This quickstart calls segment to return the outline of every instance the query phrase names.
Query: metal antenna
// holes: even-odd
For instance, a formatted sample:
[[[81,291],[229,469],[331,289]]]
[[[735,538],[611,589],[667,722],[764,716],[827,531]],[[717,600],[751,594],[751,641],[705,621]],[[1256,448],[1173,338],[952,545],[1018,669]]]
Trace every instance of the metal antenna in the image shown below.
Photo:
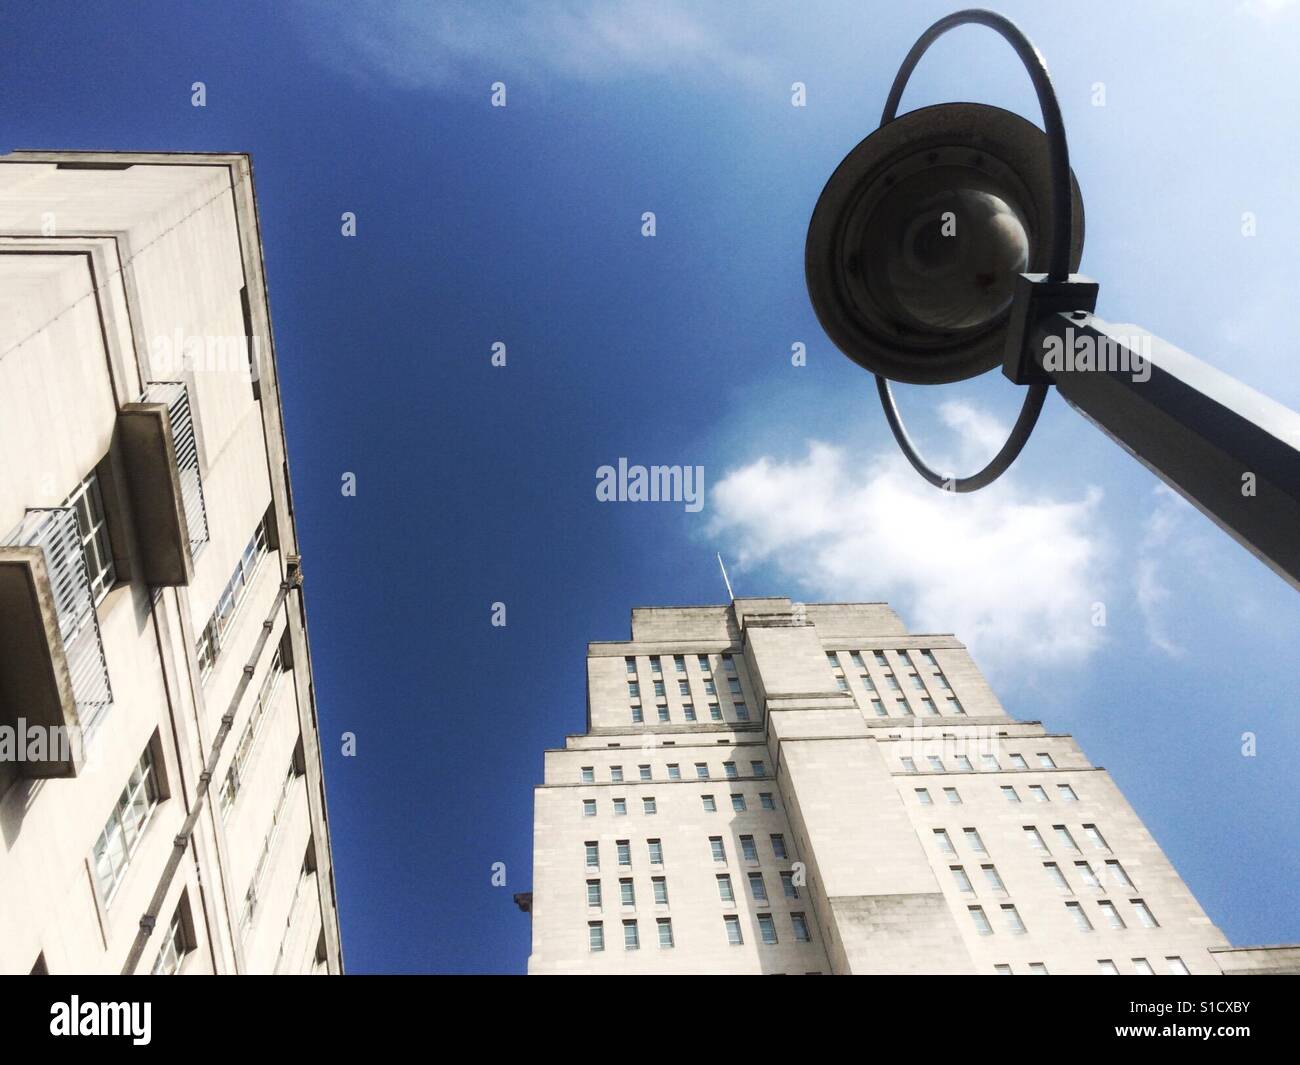
[[[730,582],[722,559],[720,553],[717,553],[717,558],[721,571],[723,579],[727,589],[729,599],[734,601],[734,593]]]

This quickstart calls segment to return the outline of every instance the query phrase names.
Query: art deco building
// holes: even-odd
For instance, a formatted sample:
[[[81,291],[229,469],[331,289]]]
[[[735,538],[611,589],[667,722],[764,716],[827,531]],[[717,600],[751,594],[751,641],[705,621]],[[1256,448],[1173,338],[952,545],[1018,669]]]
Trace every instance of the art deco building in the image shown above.
[[[545,754],[544,783],[535,790],[534,891],[517,899],[533,916],[529,973],[1042,974],[1141,974],[1297,971],[1297,949],[1232,950],[1104,769],[1092,765],[1070,736],[1009,718],[964,648],[953,636],[911,634],[885,603],[800,605],[783,598],[755,598],[725,606],[634,609],[631,641],[589,645],[587,731]]]
[[[207,973],[340,972],[342,963],[300,569],[250,160],[244,155],[18,152],[0,158],[0,970],[7,973]]]

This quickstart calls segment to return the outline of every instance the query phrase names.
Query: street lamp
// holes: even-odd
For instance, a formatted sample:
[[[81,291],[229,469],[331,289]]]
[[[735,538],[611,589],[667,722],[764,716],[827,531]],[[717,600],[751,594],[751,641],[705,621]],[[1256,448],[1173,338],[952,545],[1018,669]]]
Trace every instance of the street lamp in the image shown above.
[[[805,267],[810,299],[823,329],[844,354],[874,375],[888,424],[908,460],[931,485],[955,492],[977,491],[1003,474],[1026,444],[1051,385],[1075,408],[1278,573],[1300,590],[1300,415],[1135,326],[1113,326],[1094,315],[1099,285],[1078,273],[1084,234],[1082,198],[1072,173],[1060,111],[1043,58],[1013,22],[991,11],[963,10],[941,19],[924,32],[906,56],[891,87],[879,127],[848,154],[830,178],[814,209],[806,242]],[[985,468],[967,478],[941,474],[927,465],[908,437],[888,382],[938,384],[967,379],[1000,365],[1008,379],[1027,387],[1020,415],[1006,443]],[[1005,109],[952,102],[896,116],[903,89],[924,52],[944,33],[965,23],[988,26],[1010,42],[1031,77],[1042,113],[1044,131]]]

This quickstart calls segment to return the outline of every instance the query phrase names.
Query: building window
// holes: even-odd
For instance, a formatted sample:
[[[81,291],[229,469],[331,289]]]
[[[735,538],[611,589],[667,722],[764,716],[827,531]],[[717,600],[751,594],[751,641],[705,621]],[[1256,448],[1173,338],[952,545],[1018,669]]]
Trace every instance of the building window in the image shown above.
[[[1045,803],[1050,800],[1044,788],[1040,785],[1030,785],[1028,789],[1035,802]]]
[[[626,673],[633,676],[636,672],[636,660],[634,656],[626,656],[625,661]]]
[[[731,800],[733,811],[738,812],[743,812],[747,809],[743,794],[734,792],[731,796]]]
[[[740,840],[742,851],[742,856],[745,861],[754,862],[758,861],[755,841],[752,835],[741,835]]]
[[[655,904],[658,905],[668,905],[668,895],[665,877],[660,876],[658,877],[652,877],[652,886]]]
[[[856,668],[863,669],[865,668],[865,664],[859,651],[852,651],[850,654],[851,662]]]
[[[928,716],[938,716],[939,712],[935,704],[932,699],[927,697],[921,699],[921,703],[924,714]]]
[[[916,772],[916,766],[914,761],[911,757],[904,756],[900,760],[903,770],[907,772]]]
[[[639,765],[638,767],[639,779],[644,782],[652,781],[652,773],[650,765]]]
[[[592,817],[596,816],[596,801],[593,799],[582,799],[583,817]]]
[[[628,695],[630,700],[639,700],[640,696],[639,682],[628,682]]]
[[[959,892],[963,894],[974,894],[974,887],[965,871],[961,865],[950,866],[950,871]]]
[[[136,764],[94,847],[94,865],[101,898],[105,906],[110,903],[124,877],[160,799],[160,794],[151,743]]]
[[[895,713],[900,716],[915,717],[905,698],[901,696],[896,699],[895,706]]]
[[[683,778],[681,776],[680,765],[675,763],[671,763],[667,765],[668,771],[668,777],[670,781],[679,781]]]
[[[836,676],[837,689],[842,692],[848,692],[850,689],[846,679],[842,676]]]
[[[629,878],[624,878],[619,880],[620,894],[620,904],[627,907],[635,907],[635,893],[633,880]]]
[[[97,473],[92,471],[62,505],[73,510],[83,551],[92,600],[96,606],[100,603],[116,581],[116,576],[102,496]]]
[[[738,678],[734,677],[728,678],[729,693],[733,695],[742,695],[742,690]]]
[[[981,766],[984,771],[998,771],[1001,767],[995,755],[989,754],[983,754],[981,757]]]
[[[1029,768],[1022,754],[1011,754],[1010,756],[1011,767],[1014,769],[1021,770]]]
[[[689,682],[684,680],[678,680],[679,696],[688,696],[690,693]]]
[[[229,630],[260,563],[267,551],[265,517],[258,525],[236,564],[232,575],[218,600],[218,604],[199,637],[195,648],[201,677],[206,680],[219,657],[223,646],[222,639]]]
[[[706,695],[713,696],[717,695],[715,682],[711,679],[705,679],[704,684],[704,690]]]
[[[1139,919],[1140,924],[1145,928],[1155,928],[1160,926],[1150,910],[1142,899],[1131,899],[1130,902]]]
[[[887,712],[882,701],[878,699],[871,699],[871,705],[872,709],[876,716],[888,716]]]
[[[1056,765],[1051,755],[1044,752],[1036,754],[1040,768],[1055,769]]]
[[[1175,975],[1191,975],[1188,968],[1181,957],[1175,956],[1167,956],[1166,958],[1168,973]]]
[[[695,767],[697,779],[704,780],[709,780],[709,771],[706,763],[696,763]]]
[[[798,887],[794,882],[794,875],[792,871],[780,872],[780,876],[782,883],[783,893],[786,898],[799,899]]]
[[[977,904],[967,907],[978,934],[982,936],[993,935],[993,930],[982,907]]]
[[[750,762],[752,776],[760,778],[765,777],[766,773],[765,768],[765,763],[760,760],[756,760]]]
[[[710,702],[709,707],[710,720],[715,721],[723,721],[723,716],[719,704]]]
[[[893,673],[888,673],[884,676],[890,691],[900,691],[901,688],[896,677]]]
[[[640,724],[644,721],[642,708],[638,706],[633,706],[631,709],[631,718],[633,724]]]
[[[1131,958],[1133,964],[1135,973],[1141,975],[1155,975],[1154,970],[1149,961],[1143,957]]]
[[[768,899],[765,882],[762,874],[758,872],[752,872],[748,874],[748,880],[752,898],[756,901],[767,902]]]
[[[683,703],[683,709],[684,719],[688,722],[693,722],[697,720],[693,704],[689,703]]]
[[[587,841],[584,845],[585,849],[586,867],[594,869],[599,867],[599,847],[598,842],[592,841]]]
[[[1047,851],[1046,845],[1041,835],[1034,826],[1023,826],[1023,830],[1027,841],[1032,849],[1040,851]]]
[[[1085,887],[1092,889],[1100,889],[1101,885],[1098,879],[1090,865],[1087,861],[1076,861],[1074,864],[1076,872],[1081,877]]]
[[[587,896],[587,903],[588,907],[598,908],[602,907],[601,882],[597,879],[591,879],[586,881]]]
[[[930,770],[935,771],[944,771],[944,766],[940,757],[932,755],[928,755],[927,758],[927,763]]]
[[[1077,902],[1066,902],[1065,905],[1067,910],[1074,922],[1077,929],[1084,932],[1091,932],[1093,928],[1092,924],[1083,909],[1082,905]]]
[[[624,937],[625,950],[635,950],[639,949],[639,939],[637,921],[633,919],[623,921]]]
[[[989,864],[981,865],[981,869],[984,874],[986,882],[993,893],[1005,895],[1007,893],[1005,885],[997,871],[995,866]]]
[[[986,853],[986,851],[980,835],[976,829],[972,827],[968,827],[963,829],[964,836],[967,844],[975,853]]]
[[[184,895],[177,907],[166,931],[162,947],[151,971],[152,975],[175,975],[179,972],[185,956],[192,948],[186,930],[183,909],[185,902]]]
[[[589,947],[591,952],[601,952],[605,949],[604,944],[604,940],[603,923],[599,921],[588,922],[589,934]]]
[[[655,696],[661,698],[666,696],[665,685],[662,680],[653,681],[653,690]]]
[[[652,674],[659,674],[662,672],[660,658],[659,656],[649,656],[649,663]]]
[[[674,944],[671,920],[670,918],[659,918],[656,920],[658,935],[658,944],[661,949],[673,948]]]
[[[584,784],[590,784],[594,783],[594,767],[581,767],[581,782]]]
[[[1119,975],[1119,969],[1113,960],[1109,959],[1100,959],[1097,963],[1099,974],[1108,975]]]
[[[770,838],[774,856],[779,860],[785,860],[787,857],[787,852],[783,834],[771,834]]]
[[[729,874],[716,874],[716,878],[721,901],[725,903],[734,903],[734,894]]]
[[[1126,925],[1114,904],[1108,900],[1101,900],[1098,905],[1110,928],[1115,929],[1125,929]],[[1092,877],[1094,884],[1095,884],[1096,877]]]
[[[624,780],[622,766],[616,765],[611,767],[611,781],[615,783],[620,783]]]
[[[1083,829],[1086,837],[1095,849],[1106,851],[1110,850],[1109,846],[1094,824],[1084,824]]]
[[[1004,798],[1010,803],[1016,804],[1021,802],[1020,797],[1013,786],[1002,786],[1000,790]]]
[[[684,674],[686,671],[684,656],[680,655],[673,655],[675,672]]]
[[[1044,862],[1043,866],[1049,877],[1059,890],[1066,893],[1070,893],[1071,889],[1069,884],[1059,867],[1055,862]]]
[[[627,813],[626,802],[626,798],[613,798],[613,804],[614,814],[617,816],[625,816]]]
[[[955,854],[955,849],[947,832],[943,829],[934,829],[933,834],[936,845],[942,853],[949,854]]]
[[[1078,852],[1079,849],[1073,838],[1066,827],[1062,825],[1054,825],[1053,829],[1056,835],[1058,842],[1067,850]]]
[[[1077,802],[1078,798],[1072,787],[1067,784],[1057,784],[1058,798],[1064,802]]]
[[[1126,890],[1132,890],[1134,885],[1121,864],[1118,860],[1106,860],[1105,865],[1108,879]]]
[[[243,774],[250,760],[257,741],[261,734],[261,726],[266,717],[283,672],[281,653],[278,648],[272,659],[246,723],[220,791],[219,800],[223,816],[228,815],[234,805],[243,783]]]
[[[963,804],[958,790],[954,787],[945,787],[943,790],[947,803],[952,805]]]
[[[760,793],[761,808],[765,810],[775,810],[775,802],[772,793]]]
[[[947,700],[949,713],[955,715],[964,716],[966,713],[961,703],[954,697],[949,697]]]
[[[956,755],[955,759],[958,771],[965,772],[973,772],[973,767],[968,757],[963,755]]]
[[[696,656],[699,668],[702,673],[710,673],[710,661],[708,655],[701,654]]]
[[[670,721],[669,711],[666,704],[657,704],[657,718],[660,723],[666,723]]]
[[[618,866],[631,867],[630,841],[626,840],[617,840],[616,845],[617,862]]]
[[[761,939],[762,943],[766,945],[775,945],[778,941],[775,925],[771,914],[758,914],[757,918],[759,926]]]
[[[703,808],[705,812],[716,812],[716,803],[713,795],[703,795],[702,798]]]
[[[738,773],[735,762],[729,761],[724,761],[723,765],[724,771],[724,776],[729,779],[733,779],[738,777]]]
[[[826,654],[827,659],[832,669],[839,669],[840,667],[836,652],[832,651],[827,651]]]
[[[1013,934],[1026,934],[1026,928],[1014,904],[1002,904],[1000,908],[1003,915],[1003,919],[1006,924],[1009,931]]]
[[[721,837],[714,836],[709,839],[712,857],[715,862],[726,862],[725,846]]]
[[[739,919],[737,915],[724,915],[724,925],[726,930],[727,940],[730,945],[742,945],[743,941]]]
[[[1012,967],[1008,964],[994,964],[994,971],[996,975],[1013,975]]]
[[[736,668],[732,654],[723,654],[722,658],[724,670],[730,673],[734,673]]]
[[[809,927],[805,915],[802,913],[791,913],[791,919],[793,934],[795,942],[807,943],[811,941]]]
[[[920,805],[933,805],[933,800],[927,788],[918,788],[914,790]]]
[[[643,813],[646,815],[655,815],[657,811],[656,801],[654,797],[643,797]]]
[[[663,861],[662,844],[660,839],[648,839],[648,848],[649,860],[651,865],[662,865]]]
[[[746,704],[742,702],[734,704],[734,709],[737,719],[743,721],[749,721],[749,713]]]
[[[880,650],[873,651],[875,661],[880,667],[888,667],[888,662],[884,652]]]
[[[1029,975],[1048,975],[1049,973],[1045,963],[1029,963]]]

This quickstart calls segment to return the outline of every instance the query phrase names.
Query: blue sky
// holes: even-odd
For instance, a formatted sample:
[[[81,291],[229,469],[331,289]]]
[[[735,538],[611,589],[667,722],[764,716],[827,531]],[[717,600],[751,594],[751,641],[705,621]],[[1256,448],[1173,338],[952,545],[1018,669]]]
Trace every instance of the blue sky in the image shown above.
[[[954,632],[968,642],[1012,714],[1074,733],[1095,764],[1108,768],[1209,913],[1235,944],[1300,941],[1300,829],[1295,779],[1300,598],[1054,397],[1012,474],[984,493],[954,498],[932,490],[899,464],[867,376],[835,351],[819,330],[803,289],[802,248],[809,212],[835,164],[876,122],[896,66],[923,28],[956,4],[812,4],[314,5],[43,5],[0,12],[0,31],[23,60],[0,68],[0,147],[251,151],[254,161],[305,569],[347,966],[354,972],[523,971],[530,929],[509,896],[530,886],[531,798],[545,748],[584,728],[586,641],[627,638],[631,606],[722,602],[714,550],[729,558],[737,593],[891,601],[914,630]],[[1291,318],[1300,133],[1299,4],[1189,3],[1000,4],[1039,44],[1055,77],[1088,216],[1083,270],[1101,281],[1100,315],[1138,324],[1299,408]],[[1016,389],[996,374],[939,390],[898,390],[926,452],[964,473],[982,464],[1018,405]],[[1037,117],[1031,91],[1010,50],[990,32],[968,27],[940,41],[922,63],[902,107],[973,98]],[[704,466],[708,505],[598,503],[594,471],[618,460]],[[356,732],[358,756],[341,758],[337,736]],[[792,82],[807,83],[808,107],[790,106]],[[357,237],[339,235],[343,211],[357,213]],[[206,82],[207,107],[190,107],[192,82]],[[507,627],[490,626],[492,602],[507,603]],[[494,81],[506,82],[507,107],[489,106]],[[506,888],[491,887],[491,863],[506,862]],[[641,237],[642,212],[656,212],[657,236]],[[341,496],[342,473],[357,474],[357,497]],[[490,366],[495,341],[507,344],[507,367]],[[807,344],[807,366],[791,366],[793,343]],[[1242,733],[1256,734],[1257,755],[1242,757]],[[1106,604],[1106,627],[1091,625],[1092,604]]]

